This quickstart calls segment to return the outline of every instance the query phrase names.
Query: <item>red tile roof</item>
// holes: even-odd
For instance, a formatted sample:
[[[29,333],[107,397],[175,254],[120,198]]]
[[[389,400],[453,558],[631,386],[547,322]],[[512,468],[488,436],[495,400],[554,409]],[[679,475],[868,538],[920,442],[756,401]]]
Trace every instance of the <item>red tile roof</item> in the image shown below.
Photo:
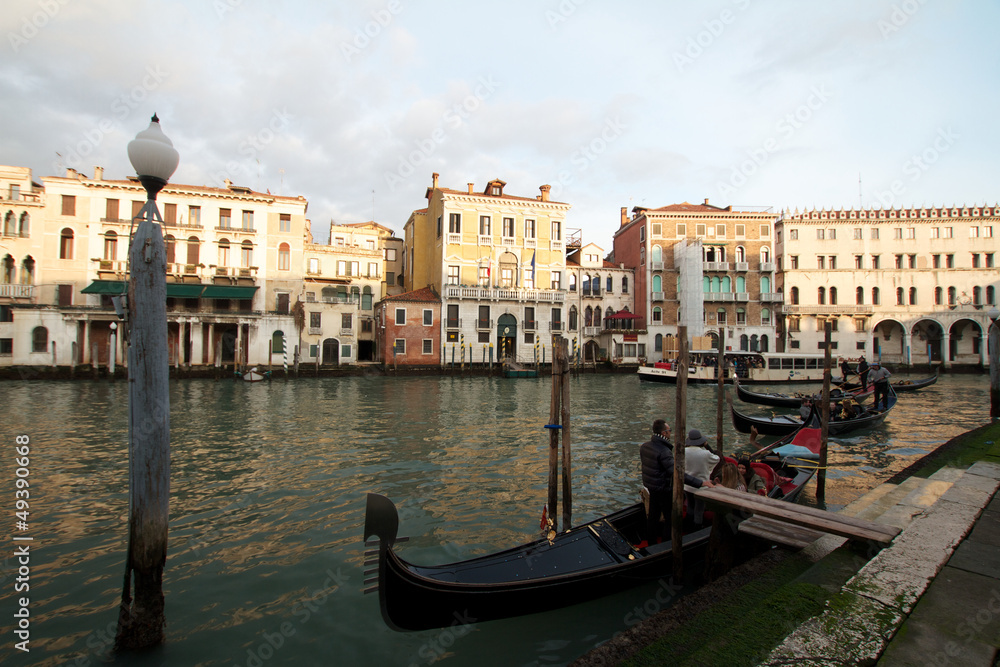
[[[430,286],[398,295],[389,296],[382,300],[383,302],[390,301],[394,301],[440,303],[440,297]]]

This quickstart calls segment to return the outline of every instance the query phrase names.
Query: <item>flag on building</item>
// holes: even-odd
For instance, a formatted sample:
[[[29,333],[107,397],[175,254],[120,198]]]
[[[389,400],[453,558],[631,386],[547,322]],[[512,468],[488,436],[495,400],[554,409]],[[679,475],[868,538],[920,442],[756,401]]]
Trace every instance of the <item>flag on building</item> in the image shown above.
[[[535,259],[535,255],[536,251],[533,251],[533,254],[531,262],[531,266],[532,274],[531,272],[532,282],[532,283],[534,287],[535,279],[535,266],[536,264]]]

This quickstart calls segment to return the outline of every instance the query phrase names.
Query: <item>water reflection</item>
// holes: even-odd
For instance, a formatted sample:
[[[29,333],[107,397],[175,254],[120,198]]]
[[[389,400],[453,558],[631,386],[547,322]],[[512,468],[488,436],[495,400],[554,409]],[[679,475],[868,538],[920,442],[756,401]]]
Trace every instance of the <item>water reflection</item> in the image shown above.
[[[166,585],[169,644],[137,660],[143,664],[246,664],[268,652],[268,637],[282,639],[265,664],[327,663],[331,655],[344,664],[428,664],[433,656],[450,664],[563,664],[628,626],[657,589],[644,586],[601,601],[533,617],[477,625],[438,654],[433,648],[441,633],[395,634],[382,624],[375,596],[362,597],[361,538],[365,493],[374,490],[389,495],[399,506],[408,559],[434,563],[485,553],[533,539],[546,496],[550,381],[451,377],[405,379],[365,377],[257,384],[203,381],[171,382],[172,466],[171,530]],[[126,383],[29,383],[0,384],[5,443],[24,432],[32,438],[32,663],[55,664],[103,655],[108,624],[113,627],[124,565],[127,504]],[[634,376],[583,375],[571,379],[574,519],[579,524],[635,499],[639,475],[637,449],[657,416],[673,421],[675,388],[639,383]],[[988,380],[965,376],[942,378],[936,386],[902,397],[885,426],[831,443],[828,500],[834,507],[848,502],[944,441],[988,420]],[[710,434],[715,430],[716,387],[690,387],[688,425]],[[5,458],[0,493],[13,498],[11,462]],[[727,451],[746,440],[725,420]],[[1,584],[10,591],[14,563],[7,556]],[[0,661],[13,658],[10,643],[0,646]],[[9,637],[11,614],[6,614],[0,628]]]

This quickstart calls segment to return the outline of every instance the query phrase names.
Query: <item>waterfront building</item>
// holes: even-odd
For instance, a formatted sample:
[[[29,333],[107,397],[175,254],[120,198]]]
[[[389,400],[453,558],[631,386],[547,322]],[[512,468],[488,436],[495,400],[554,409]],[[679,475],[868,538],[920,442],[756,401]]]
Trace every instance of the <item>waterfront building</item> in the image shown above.
[[[625,207],[621,209],[621,223],[613,238],[613,261],[635,271],[635,313],[645,319],[646,359],[656,361],[671,357],[677,348],[677,326],[687,326],[689,338],[710,337],[712,345],[717,345],[719,328],[725,328],[727,349],[774,351],[776,316],[782,304],[782,295],[776,286],[773,233],[776,216],[769,208],[724,208],[712,205],[706,200],[701,204],[681,203],[654,209],[635,207],[630,218]]]
[[[578,360],[585,363],[616,359],[632,363],[645,361],[645,317],[634,312],[634,270],[604,259],[604,250],[596,244],[570,243],[566,256],[567,294],[565,306],[567,310],[567,335],[570,339],[570,354],[577,352]]]
[[[824,348],[826,322],[831,323],[833,354],[854,359],[862,355],[893,364],[926,364],[986,366],[986,335],[990,322],[987,312],[996,305],[1000,278],[996,264],[1000,249],[995,233],[1000,231],[1000,206],[966,205],[930,208],[786,211],[777,225],[777,254],[781,269],[778,288],[786,295],[780,323],[782,349],[810,351]]]
[[[440,364],[450,360],[451,348],[465,349],[478,361],[484,356],[530,363],[545,353],[551,359],[552,336],[566,334],[566,218],[571,205],[549,200],[550,185],[542,185],[536,198],[505,194],[505,182],[495,178],[478,191],[471,182],[464,191],[440,187],[436,172],[426,192],[427,207],[412,212],[404,227],[404,283],[411,291],[430,286],[441,298],[441,335],[443,344]]]
[[[405,366],[437,366],[441,357],[441,299],[433,288],[425,287],[417,290],[386,297],[377,304],[375,316],[377,335],[377,349],[382,351],[379,360],[388,367]]]
[[[99,166],[91,178],[70,168],[64,177],[42,177],[40,185],[32,182],[30,170],[0,166],[0,187],[7,197],[2,204],[4,218],[26,222],[4,241],[5,266],[0,293],[4,320],[0,328],[0,365],[59,366],[108,362],[111,340],[115,341],[118,360],[123,361],[121,336],[112,337],[112,323],[119,322],[111,298],[126,292],[128,271],[127,255],[133,218],[145,203],[146,193],[136,178],[106,181]],[[308,231],[306,199],[260,193],[226,182],[223,188],[168,184],[157,197],[162,216],[167,266],[168,341],[170,364],[265,363],[282,356],[267,357],[270,345],[292,339],[296,327],[290,311],[293,297],[301,291],[304,241]]]

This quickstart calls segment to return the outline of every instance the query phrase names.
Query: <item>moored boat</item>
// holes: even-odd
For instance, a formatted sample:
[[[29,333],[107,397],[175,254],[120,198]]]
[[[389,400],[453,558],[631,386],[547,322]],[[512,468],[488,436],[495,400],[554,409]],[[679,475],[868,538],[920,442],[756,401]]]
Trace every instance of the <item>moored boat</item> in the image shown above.
[[[899,380],[889,383],[895,392],[903,392],[914,391],[936,384],[938,377],[937,373],[933,376],[917,380]],[[859,382],[841,382],[836,382],[842,388],[849,391],[862,387]]]
[[[821,382],[823,378],[824,354],[806,354],[728,351],[724,355],[724,381],[731,384],[736,378],[741,382],[751,384],[772,384]],[[689,353],[688,383],[701,384],[718,382],[717,350],[694,350]],[[667,361],[639,367],[638,372],[639,380],[675,384],[677,380],[678,363]]]
[[[749,433],[751,429],[755,427],[760,435],[783,436],[793,433],[803,425],[803,421],[800,417],[790,415],[754,416],[739,412],[731,407],[733,426],[742,433]],[[828,429],[828,435],[839,435],[861,429],[873,427],[883,423],[897,400],[895,393],[890,390],[887,399],[888,407],[884,409],[862,408],[860,415],[854,418],[846,419],[831,419]]]
[[[746,388],[741,382],[736,382],[737,395],[743,402],[787,408],[799,408],[805,399],[814,400],[819,399],[819,394],[806,394],[802,393],[788,394],[770,392],[756,391]],[[832,388],[830,396],[831,400],[838,401],[850,397],[859,402],[871,396],[874,390],[873,386],[869,386],[867,390],[862,391],[860,386],[854,391],[842,388]]]
[[[383,495],[368,494],[364,539],[378,536],[377,587],[383,620],[395,630],[422,630],[462,623],[480,622],[551,610],[601,597],[643,582],[658,580],[671,571],[672,542],[640,547],[647,519],[641,502],[558,534],[492,554],[446,565],[422,566],[408,562],[396,552],[399,518],[394,504]],[[762,460],[774,471],[768,496],[793,502],[815,471],[812,464],[771,454]],[[686,529],[683,547],[685,561],[701,558],[708,547],[711,526]]]

